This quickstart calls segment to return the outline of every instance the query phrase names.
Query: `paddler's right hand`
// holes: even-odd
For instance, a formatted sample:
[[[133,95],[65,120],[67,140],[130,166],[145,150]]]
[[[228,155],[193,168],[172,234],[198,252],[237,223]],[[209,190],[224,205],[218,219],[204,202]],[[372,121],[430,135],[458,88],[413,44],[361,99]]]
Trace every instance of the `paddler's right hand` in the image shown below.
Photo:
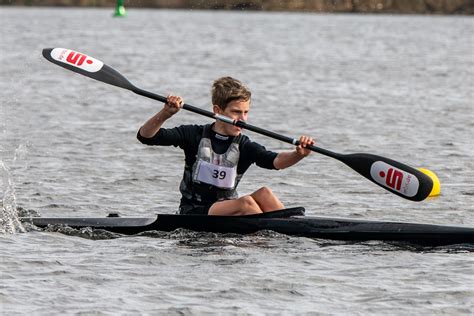
[[[139,129],[139,133],[141,137],[146,138],[151,138],[155,136],[158,132],[165,121],[178,112],[184,104],[182,97],[169,95],[167,98],[167,101],[162,109],[151,118],[145,122],[145,124]]]
[[[167,98],[167,103],[165,103],[164,108],[164,109],[169,116],[171,116],[175,114],[180,110],[184,103],[182,97],[178,96],[168,95]]]

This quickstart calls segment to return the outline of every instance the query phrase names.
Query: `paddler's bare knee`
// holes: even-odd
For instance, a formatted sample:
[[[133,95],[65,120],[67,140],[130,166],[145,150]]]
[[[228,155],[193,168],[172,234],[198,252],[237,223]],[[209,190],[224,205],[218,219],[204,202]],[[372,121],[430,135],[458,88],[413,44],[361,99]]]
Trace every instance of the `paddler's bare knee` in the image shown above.
[[[241,212],[240,216],[241,215],[246,215],[262,213],[262,211],[259,206],[258,204],[252,196],[244,196],[238,199]]]
[[[253,193],[252,196],[257,203],[262,212],[268,212],[282,209],[285,207],[284,206],[278,198],[269,187],[263,187]]]
[[[211,215],[246,215],[257,214],[262,213],[262,211],[257,203],[252,196],[244,196],[234,200],[227,200],[219,202],[214,203],[209,210],[208,214]]]
[[[264,186],[259,189],[252,194],[253,195],[265,197],[272,196],[274,195],[272,190],[268,187]]]

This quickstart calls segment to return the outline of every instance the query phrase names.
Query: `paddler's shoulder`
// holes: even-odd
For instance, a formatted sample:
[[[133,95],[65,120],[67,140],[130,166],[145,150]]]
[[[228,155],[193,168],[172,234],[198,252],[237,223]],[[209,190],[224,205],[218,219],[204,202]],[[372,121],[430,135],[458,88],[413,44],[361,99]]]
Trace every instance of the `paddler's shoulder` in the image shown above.
[[[200,130],[201,132],[206,125],[189,124],[185,124],[177,127],[177,128],[182,129],[184,129],[192,131],[197,131]]]
[[[184,138],[189,140],[193,139],[198,140],[202,137],[204,129],[209,125],[186,124],[177,127],[175,127]]]

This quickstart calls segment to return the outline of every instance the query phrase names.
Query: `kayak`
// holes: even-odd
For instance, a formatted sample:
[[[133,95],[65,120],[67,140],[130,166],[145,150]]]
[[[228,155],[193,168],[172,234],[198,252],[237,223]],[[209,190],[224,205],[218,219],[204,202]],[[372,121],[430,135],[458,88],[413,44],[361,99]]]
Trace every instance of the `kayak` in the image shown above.
[[[426,246],[437,246],[459,244],[474,244],[474,228],[470,227],[384,221],[362,220],[347,218],[336,218],[305,216],[305,210],[301,206],[262,214],[241,216],[180,215],[176,214],[159,214],[154,217],[121,217],[115,214],[100,218],[55,218],[27,217],[21,218],[22,222],[27,222],[41,228],[53,225],[62,225],[77,229],[89,227],[93,229],[99,229],[121,234],[132,235],[148,231],[162,231],[169,232],[180,228],[194,231],[220,233],[250,234],[263,230],[268,230],[287,235],[321,239],[353,241],[367,241],[372,240],[402,242]]]

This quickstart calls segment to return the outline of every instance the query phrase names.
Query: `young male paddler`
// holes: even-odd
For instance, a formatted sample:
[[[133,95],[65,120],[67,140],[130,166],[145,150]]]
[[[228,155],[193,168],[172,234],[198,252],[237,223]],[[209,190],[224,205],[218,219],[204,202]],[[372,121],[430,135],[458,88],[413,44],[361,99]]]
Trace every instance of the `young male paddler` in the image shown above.
[[[178,96],[168,96],[167,101],[162,110],[149,119],[139,130],[137,137],[141,143],[148,145],[173,146],[183,149],[185,156],[185,165],[183,178],[180,185],[180,191],[182,195],[179,210],[180,214],[237,215],[244,215],[255,214],[283,209],[285,207],[269,188],[263,187],[249,195],[238,197],[236,188],[241,178],[250,165],[255,163],[260,167],[268,169],[283,169],[291,166],[310,154],[310,150],[304,147],[316,143],[311,137],[301,136],[299,140],[302,145],[295,147],[294,151],[277,153],[267,150],[261,145],[252,141],[246,136],[241,133],[241,128],[218,120],[214,124],[204,125],[183,125],[170,129],[162,128],[163,123],[178,112],[183,103],[183,99]],[[213,82],[212,93],[213,112],[238,120],[247,121],[250,107],[251,92],[239,81],[230,77],[223,77]]]

